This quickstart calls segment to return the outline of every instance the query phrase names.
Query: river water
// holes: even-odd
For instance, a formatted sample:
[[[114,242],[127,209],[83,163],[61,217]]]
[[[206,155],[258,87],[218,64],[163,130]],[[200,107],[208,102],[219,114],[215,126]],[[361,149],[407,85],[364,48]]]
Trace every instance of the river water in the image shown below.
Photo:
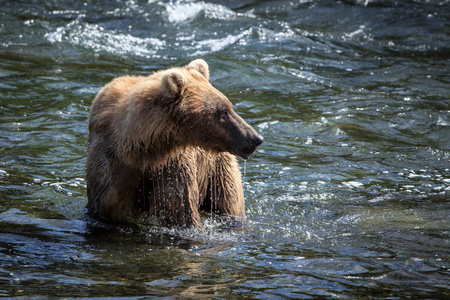
[[[0,1],[0,295],[14,297],[41,296],[86,297],[214,298],[227,299],[244,297],[259,299],[312,298],[448,299],[450,292],[450,1],[374,1],[368,0],[318,1],[105,1],[29,1]],[[84,171],[86,156],[87,120],[91,102],[100,88],[113,78],[126,74],[144,75],[163,68],[183,65],[196,58],[203,58],[210,64],[212,83],[232,100],[236,111],[265,137],[265,142],[247,162],[240,160],[244,181],[248,225],[241,230],[229,230],[207,218],[204,232],[162,228],[140,219],[131,227],[111,227],[86,218],[83,210],[87,201]]]

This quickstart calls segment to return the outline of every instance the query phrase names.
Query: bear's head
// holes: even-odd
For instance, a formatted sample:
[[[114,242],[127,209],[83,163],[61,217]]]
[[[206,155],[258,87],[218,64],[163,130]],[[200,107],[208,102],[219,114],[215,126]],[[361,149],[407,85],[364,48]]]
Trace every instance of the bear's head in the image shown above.
[[[161,76],[161,87],[164,98],[171,103],[171,113],[179,129],[179,134],[183,136],[185,145],[198,146],[206,150],[221,152],[229,152],[248,160],[250,156],[263,141],[263,137],[244,121],[233,109],[231,102],[209,82],[209,67],[204,60],[198,59],[193,61],[184,68],[175,68],[165,71]]]

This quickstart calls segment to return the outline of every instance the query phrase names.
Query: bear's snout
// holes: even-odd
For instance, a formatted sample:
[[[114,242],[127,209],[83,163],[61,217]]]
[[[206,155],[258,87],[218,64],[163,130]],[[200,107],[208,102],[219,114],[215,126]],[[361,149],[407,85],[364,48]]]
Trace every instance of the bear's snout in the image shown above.
[[[263,136],[258,133],[254,128],[247,123],[238,115],[234,112],[234,119],[236,127],[236,132],[240,133],[235,135],[236,138],[234,142],[235,149],[234,154],[235,154],[246,160],[256,151],[256,148],[264,142]]]
[[[257,147],[263,143],[264,141],[264,140],[263,136],[258,133],[256,133],[255,137],[253,143],[254,141],[255,146]]]
[[[242,143],[237,151],[235,151],[235,154],[246,160],[255,152],[257,147],[263,143],[264,139],[263,137],[252,128],[250,127],[251,131],[252,131],[248,138],[246,143]]]

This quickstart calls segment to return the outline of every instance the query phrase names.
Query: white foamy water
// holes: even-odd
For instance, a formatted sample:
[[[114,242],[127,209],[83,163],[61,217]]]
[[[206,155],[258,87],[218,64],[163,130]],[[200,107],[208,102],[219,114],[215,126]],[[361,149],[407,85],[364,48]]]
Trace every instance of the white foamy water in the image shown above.
[[[75,20],[64,26],[58,28],[54,31],[44,35],[52,43],[60,43],[67,42],[73,45],[82,46],[95,51],[96,52],[100,52],[104,51],[116,54],[131,54],[146,57],[158,57],[158,52],[166,43],[156,38],[141,38],[107,29],[99,25],[80,22],[79,20]]]
[[[248,37],[253,31],[249,29],[236,34],[227,34],[224,36],[216,33],[213,38],[203,36],[199,37],[196,33],[191,31],[187,32],[181,28],[175,39],[162,40],[154,37],[139,37],[131,34],[105,28],[97,24],[92,24],[84,22],[82,18],[71,21],[67,24],[45,34],[45,38],[52,43],[68,43],[72,45],[84,47],[99,52],[106,52],[119,55],[128,54],[149,58],[156,58],[167,57],[166,53],[173,49],[180,48],[186,50],[188,56],[199,56],[223,50],[224,48]],[[165,10],[164,16],[171,22],[178,23],[191,20],[201,14],[210,19],[227,20],[239,15],[231,10],[223,6],[202,2],[179,2],[173,3],[161,4]]]
[[[204,55],[208,53],[217,52],[222,50],[228,46],[234,44],[243,38],[247,35],[248,31],[246,31],[242,33],[237,35],[229,35],[223,38],[215,39],[209,39],[201,41],[199,41],[195,47],[198,51],[194,52],[192,56]]]
[[[239,15],[233,11],[224,6],[216,4],[202,2],[188,1],[184,1],[178,2],[172,2],[166,5],[166,13],[167,19],[171,22],[177,23],[186,21],[191,20],[203,13],[206,18],[213,19],[227,20]]]

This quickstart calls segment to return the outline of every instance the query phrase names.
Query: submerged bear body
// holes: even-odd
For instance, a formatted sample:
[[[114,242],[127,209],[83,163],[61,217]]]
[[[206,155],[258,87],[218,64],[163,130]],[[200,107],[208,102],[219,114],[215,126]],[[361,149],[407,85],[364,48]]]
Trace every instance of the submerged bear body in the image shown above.
[[[247,159],[264,140],[259,134],[235,113],[229,100],[209,83],[209,67],[203,60],[196,60],[183,68],[174,68],[158,72],[146,77],[134,77],[128,76],[117,78],[103,88],[93,102],[89,122],[88,156],[86,177],[88,200],[87,208],[90,214],[111,222],[123,222],[126,218],[147,214],[154,216],[166,225],[203,227],[199,216],[201,210],[233,218],[245,218],[241,176],[235,155]]]

